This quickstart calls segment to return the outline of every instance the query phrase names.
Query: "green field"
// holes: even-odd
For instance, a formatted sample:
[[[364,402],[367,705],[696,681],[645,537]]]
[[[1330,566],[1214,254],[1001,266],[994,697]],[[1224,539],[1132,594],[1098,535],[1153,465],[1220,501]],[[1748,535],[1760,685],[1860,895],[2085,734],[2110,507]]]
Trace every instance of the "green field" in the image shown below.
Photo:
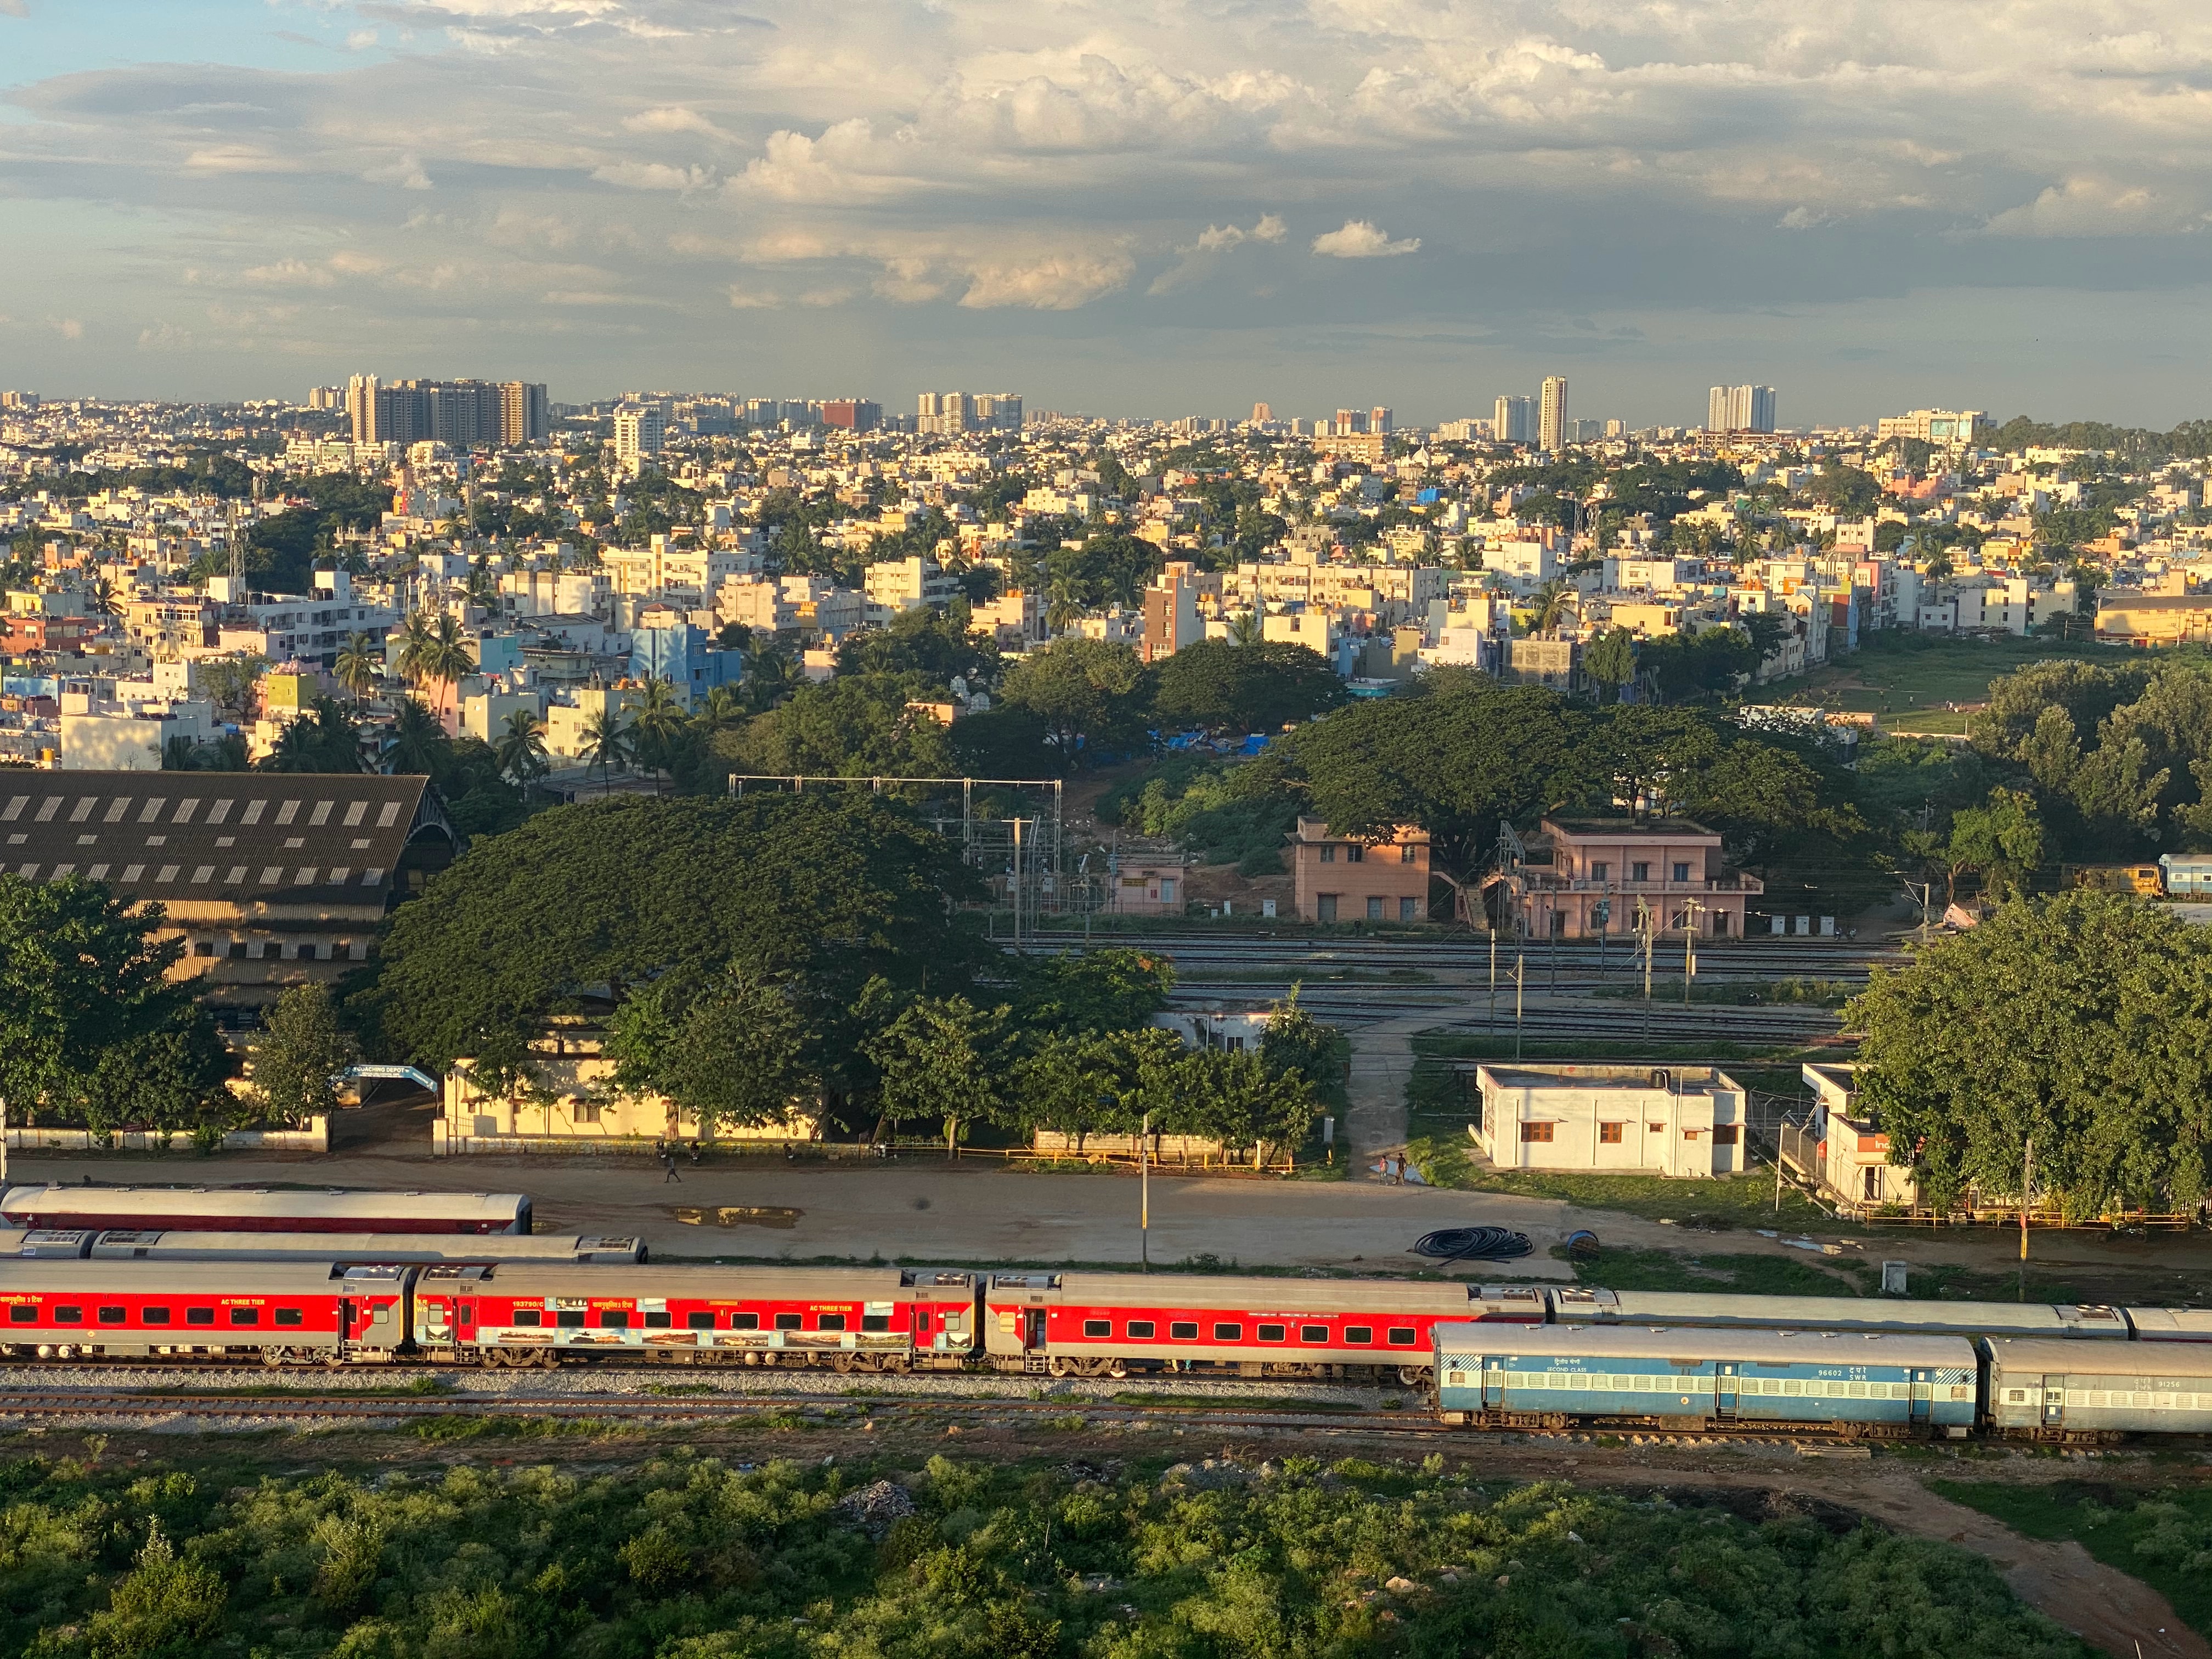
[[[2054,658],[2112,660],[2125,658],[2128,647],[2036,638],[1986,640],[1885,630],[1861,635],[1861,648],[1804,675],[1773,683],[1760,696],[1838,710],[1878,714],[1883,725],[1929,732],[1965,732],[1967,716],[1952,706],[1984,703],[1991,680],[2030,664]]]
[[[2084,1480],[2064,1480],[2044,1486],[1938,1481],[1929,1483],[1937,1494],[1990,1515],[2027,1536],[2051,1541],[2076,1540],[2095,1560],[2141,1579],[2167,1598],[2181,1618],[2202,1635],[2212,1632],[2212,1490],[2194,1485],[2146,1493]]]

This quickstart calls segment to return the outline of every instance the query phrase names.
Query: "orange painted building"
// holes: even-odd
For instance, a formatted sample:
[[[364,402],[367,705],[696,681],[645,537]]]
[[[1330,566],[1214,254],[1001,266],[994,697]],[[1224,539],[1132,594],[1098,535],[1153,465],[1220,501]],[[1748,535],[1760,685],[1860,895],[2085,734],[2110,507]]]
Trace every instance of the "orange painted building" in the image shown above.
[[[1302,920],[1322,921],[1413,921],[1427,920],[1431,850],[1428,833],[1414,826],[1401,825],[1386,839],[1372,842],[1331,834],[1325,819],[1300,817],[1291,843],[1297,914]]]

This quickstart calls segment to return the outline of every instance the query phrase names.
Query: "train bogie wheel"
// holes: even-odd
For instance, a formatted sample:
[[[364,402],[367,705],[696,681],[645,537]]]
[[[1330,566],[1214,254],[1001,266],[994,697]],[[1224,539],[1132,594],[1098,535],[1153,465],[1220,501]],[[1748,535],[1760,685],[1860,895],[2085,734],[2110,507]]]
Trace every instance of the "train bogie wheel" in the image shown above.
[[[851,1374],[857,1367],[860,1357],[850,1352],[839,1352],[830,1357],[831,1366],[838,1374]]]
[[[1053,1376],[1064,1378],[1073,1374],[1073,1365],[1068,1358],[1062,1357],[1053,1357],[1048,1362],[1048,1370]]]
[[[280,1368],[288,1362],[289,1356],[288,1349],[281,1347],[269,1347],[262,1350],[260,1355],[261,1362],[266,1368]]]
[[[1126,1378],[1129,1374],[1127,1362],[1118,1358],[1109,1362],[1107,1375],[1110,1377],[1117,1380]]]
[[[1429,1368],[1408,1365],[1398,1368],[1396,1375],[1400,1383],[1408,1388],[1425,1387],[1429,1378]]]

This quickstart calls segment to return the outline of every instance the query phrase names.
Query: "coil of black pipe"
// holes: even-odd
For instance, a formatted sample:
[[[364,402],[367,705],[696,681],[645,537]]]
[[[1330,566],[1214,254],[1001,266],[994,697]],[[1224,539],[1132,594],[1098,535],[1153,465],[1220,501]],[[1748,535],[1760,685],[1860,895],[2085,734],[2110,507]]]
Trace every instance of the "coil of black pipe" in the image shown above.
[[[1434,1260],[1504,1261],[1520,1259],[1531,1254],[1532,1245],[1526,1234],[1510,1229],[1486,1224],[1435,1230],[1421,1237],[1412,1248],[1414,1254]]]

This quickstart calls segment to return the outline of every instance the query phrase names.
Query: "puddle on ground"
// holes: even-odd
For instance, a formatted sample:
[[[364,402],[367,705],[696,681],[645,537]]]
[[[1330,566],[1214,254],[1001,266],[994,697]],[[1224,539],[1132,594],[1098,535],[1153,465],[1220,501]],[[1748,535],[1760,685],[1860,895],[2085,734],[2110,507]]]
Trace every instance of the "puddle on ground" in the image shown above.
[[[794,1229],[803,1212],[800,1209],[775,1206],[678,1206],[671,1207],[671,1212],[680,1224],[693,1225],[714,1225],[725,1228],[758,1226],[781,1230]]]

